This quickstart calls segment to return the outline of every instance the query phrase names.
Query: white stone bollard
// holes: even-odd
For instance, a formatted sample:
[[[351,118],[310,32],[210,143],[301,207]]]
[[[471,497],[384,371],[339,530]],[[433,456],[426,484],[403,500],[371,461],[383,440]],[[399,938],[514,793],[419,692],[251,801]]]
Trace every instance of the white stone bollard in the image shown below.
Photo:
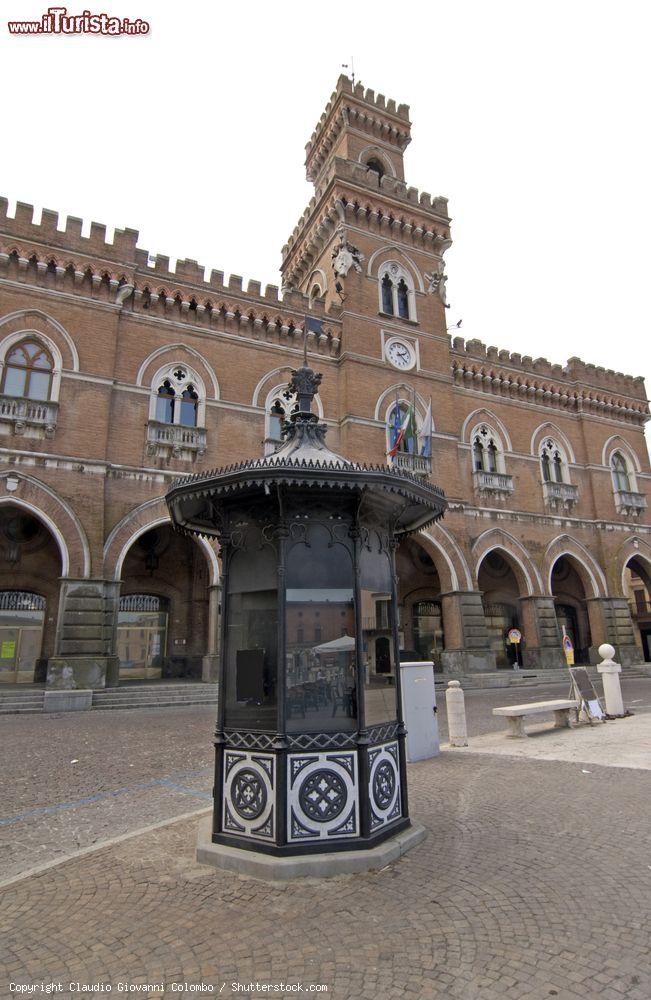
[[[598,653],[602,658],[603,662],[597,665],[597,670],[602,678],[606,711],[608,715],[622,717],[625,713],[621,691],[619,675],[622,666],[614,661],[615,649],[611,644],[604,644],[599,647]]]
[[[468,746],[465,706],[465,696],[458,680],[449,680],[446,692],[446,703],[448,723],[449,739],[450,745],[454,747]]]

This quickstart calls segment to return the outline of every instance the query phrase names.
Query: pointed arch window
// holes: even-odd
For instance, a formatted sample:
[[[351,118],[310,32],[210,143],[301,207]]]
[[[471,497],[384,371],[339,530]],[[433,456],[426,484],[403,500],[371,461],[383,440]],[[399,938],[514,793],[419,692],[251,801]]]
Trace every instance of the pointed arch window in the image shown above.
[[[174,415],[176,400],[176,393],[168,378],[158,387],[158,396],[156,403],[155,419],[163,423],[174,423]]]
[[[272,394],[267,405],[265,443],[265,454],[273,454],[284,441],[284,428],[292,413],[297,412],[298,406],[296,394],[285,387]]]
[[[184,390],[181,395],[180,402],[180,412],[179,423],[184,426],[189,427],[197,427],[198,395],[194,386],[190,384]]]
[[[496,473],[504,470],[499,467],[504,464],[501,443],[498,437],[487,425],[481,425],[473,437],[472,447],[473,455],[473,468],[475,472]]]
[[[514,492],[513,477],[507,473],[504,454],[504,450],[501,439],[495,430],[488,424],[479,424],[474,430],[470,437],[472,452],[472,460],[474,489],[480,496],[495,497],[504,496]]]
[[[540,456],[542,476],[544,483],[556,483],[560,484],[569,482],[569,475],[566,462],[565,457],[559,445],[552,439],[546,439],[543,445]]]
[[[381,284],[382,308],[383,313],[393,314],[393,283],[388,273],[385,273],[382,279]]]
[[[411,274],[403,267],[393,260],[381,266],[378,273],[379,295],[379,309],[384,314],[409,320],[416,321],[415,296],[414,284]]]
[[[615,452],[612,457],[611,462],[612,473],[615,490],[619,492],[630,492],[631,488],[629,471],[627,463],[623,455],[619,452]]]
[[[10,349],[6,359],[2,387],[2,393],[9,396],[44,401],[50,398],[54,365],[50,354],[39,341],[32,339],[25,339]]]
[[[398,283],[397,291],[398,315],[403,318],[410,318],[409,307],[409,290],[407,284],[402,277]]]

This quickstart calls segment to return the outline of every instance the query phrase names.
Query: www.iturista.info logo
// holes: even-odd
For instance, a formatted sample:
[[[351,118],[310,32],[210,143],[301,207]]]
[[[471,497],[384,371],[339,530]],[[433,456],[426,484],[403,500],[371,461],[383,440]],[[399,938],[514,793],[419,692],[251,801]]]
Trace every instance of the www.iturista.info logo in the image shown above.
[[[106,13],[91,13],[88,9],[77,15],[69,15],[66,7],[50,7],[38,21],[7,21],[10,34],[21,35],[60,34],[97,34],[117,36],[122,35],[143,35],[149,33],[150,24],[145,20],[114,17]]]

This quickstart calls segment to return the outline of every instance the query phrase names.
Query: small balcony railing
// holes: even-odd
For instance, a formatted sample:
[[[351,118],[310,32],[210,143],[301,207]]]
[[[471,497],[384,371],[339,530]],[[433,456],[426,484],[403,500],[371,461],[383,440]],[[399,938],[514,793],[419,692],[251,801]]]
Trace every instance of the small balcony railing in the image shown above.
[[[627,513],[636,516],[647,507],[647,503],[645,495],[637,492],[627,491],[616,491],[615,495],[617,510],[621,513]]]
[[[543,491],[544,499],[551,505],[556,507],[561,506],[568,508],[574,506],[578,500],[578,487],[573,484],[561,482],[543,482]]]
[[[166,423],[150,420],[147,426],[147,454],[184,459],[202,458],[206,450],[207,436],[205,428],[198,428]]]
[[[476,470],[473,474],[474,484],[475,490],[482,493],[506,495],[513,493],[514,490],[513,477],[507,474],[495,472],[488,472],[481,470]]]
[[[364,631],[385,632],[390,631],[391,627],[389,620],[383,616],[379,617],[373,617],[363,618],[362,625]],[[398,629],[402,626],[399,618],[398,623]]]
[[[34,428],[47,438],[53,437],[57,426],[58,403],[49,401],[41,401],[2,395],[0,399],[0,422],[13,424],[13,433],[18,435],[26,432],[28,428]]]
[[[431,472],[431,458],[420,455],[412,454],[404,452],[397,452],[393,459],[390,459],[390,463],[394,468],[398,468],[416,475],[428,476]]]

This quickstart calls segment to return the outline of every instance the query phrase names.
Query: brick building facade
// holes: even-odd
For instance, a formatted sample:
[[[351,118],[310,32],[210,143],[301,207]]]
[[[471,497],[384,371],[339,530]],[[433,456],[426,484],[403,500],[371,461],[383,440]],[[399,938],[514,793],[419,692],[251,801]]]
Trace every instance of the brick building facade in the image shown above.
[[[138,248],[135,230],[117,231],[110,243],[101,224],[82,235],[82,222],[46,211],[35,224],[31,207],[19,203],[13,219],[0,201],[0,684],[48,679],[51,684],[99,687],[132,677],[214,676],[220,597],[219,552],[209,543],[172,534],[163,494],[178,475],[225,465],[275,449],[293,402],[286,389],[290,371],[299,364],[306,335],[310,365],[324,374],[318,405],[334,451],[358,460],[396,463],[443,486],[450,504],[443,522],[401,544],[398,560],[402,646],[433,658],[439,670],[469,672],[511,665],[516,650],[505,641],[509,627],[520,627],[525,667],[562,666],[561,633],[572,636],[579,661],[594,660],[599,643],[611,640],[624,664],[640,661],[646,649],[629,604],[630,576],[648,588],[651,577],[651,533],[646,496],[651,476],[643,429],[649,413],[643,380],[570,358],[565,368],[448,333],[443,256],[451,241],[447,201],[412,188],[404,180],[403,154],[410,140],[409,110],[342,77],[307,146],[306,168],[316,191],[282,251],[282,290],[213,271],[208,281],[195,260],[179,261],[172,273],[168,259]],[[368,657],[370,670],[385,671],[382,595],[378,597]],[[321,642],[321,624],[296,622],[304,644]]]

